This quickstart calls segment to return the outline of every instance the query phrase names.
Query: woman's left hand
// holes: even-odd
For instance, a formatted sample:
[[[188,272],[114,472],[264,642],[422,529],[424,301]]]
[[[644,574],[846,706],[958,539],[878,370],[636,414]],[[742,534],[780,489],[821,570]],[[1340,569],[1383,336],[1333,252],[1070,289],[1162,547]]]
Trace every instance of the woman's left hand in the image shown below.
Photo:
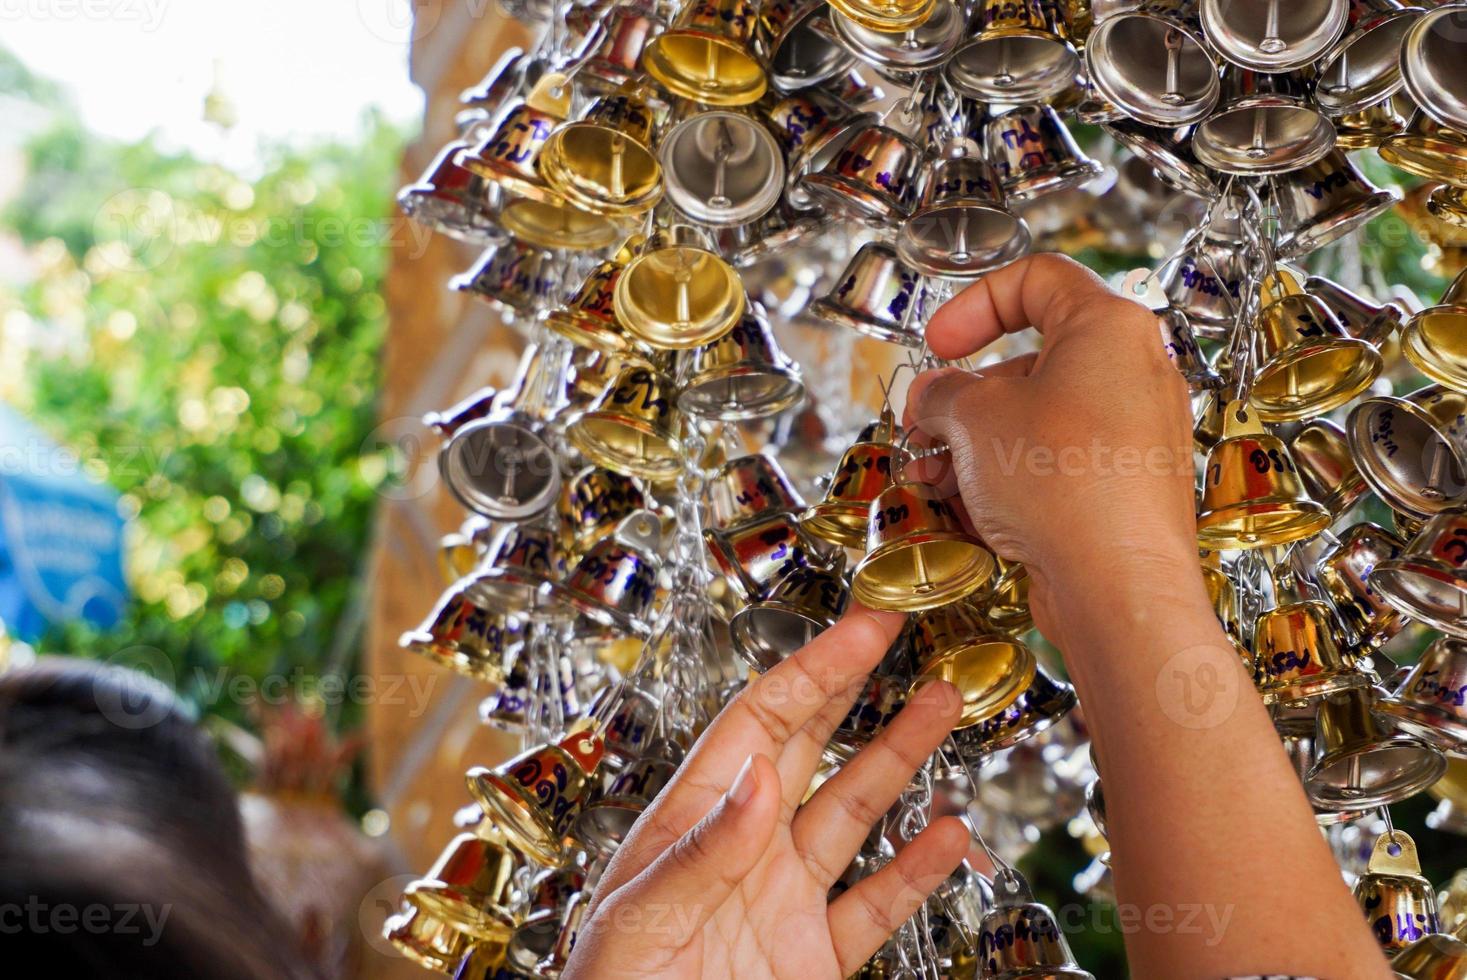
[[[960,715],[960,696],[948,683],[930,684],[915,696],[884,731],[803,803],[827,742],[863,688],[868,671],[882,658],[902,627],[903,616],[854,607],[840,622],[748,686],[706,730],[675,777],[638,821],[601,878],[564,976],[568,980],[752,976],[814,980],[846,977],[859,968],[949,874],[969,850],[970,833],[956,817],[938,819],[901,850],[893,861],[827,904],[827,893],[916,770],[939,746]]]

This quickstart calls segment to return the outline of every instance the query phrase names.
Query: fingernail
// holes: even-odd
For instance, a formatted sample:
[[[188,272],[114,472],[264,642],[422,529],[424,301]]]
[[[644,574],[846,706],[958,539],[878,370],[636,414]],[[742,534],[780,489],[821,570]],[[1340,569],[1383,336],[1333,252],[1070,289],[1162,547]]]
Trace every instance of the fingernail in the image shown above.
[[[734,806],[741,807],[747,803],[753,794],[756,784],[752,771],[753,765],[753,755],[749,755],[727,792],[727,797]]]

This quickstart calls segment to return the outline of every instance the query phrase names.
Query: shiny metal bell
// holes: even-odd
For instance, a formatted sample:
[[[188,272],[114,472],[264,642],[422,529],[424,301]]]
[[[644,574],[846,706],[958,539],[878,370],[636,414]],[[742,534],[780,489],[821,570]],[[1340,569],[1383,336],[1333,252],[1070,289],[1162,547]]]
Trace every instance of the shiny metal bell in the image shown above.
[[[948,62],[964,33],[964,16],[955,0],[934,0],[929,13],[922,23],[899,33],[869,27],[833,9],[829,17],[833,35],[843,46],[863,63],[871,65],[879,70],[897,74],[924,72],[939,68]]]
[[[939,496],[935,488],[923,483],[899,482],[880,491],[869,507],[865,555],[852,573],[852,595],[866,607],[914,612],[936,608],[970,596],[990,580],[996,567],[992,554],[964,528],[950,500]]]
[[[1065,938],[1048,907],[1036,902],[1027,882],[1012,868],[1005,867],[996,873],[993,880],[994,906],[983,918],[977,937],[977,956],[980,974],[986,980],[1094,980],[1093,975],[1078,966]]]
[[[1418,17],[1406,33],[1400,49],[1400,69],[1406,91],[1423,112],[1442,125],[1459,130],[1467,130],[1467,97],[1464,93],[1464,84],[1467,80],[1467,66],[1463,60],[1467,55],[1467,5],[1450,3],[1427,12]]]
[[[1431,644],[1395,691],[1377,703],[1376,710],[1390,717],[1396,727],[1433,745],[1444,752],[1462,754],[1467,748],[1467,641],[1451,636],[1441,636]]]
[[[1280,206],[1283,231],[1277,243],[1278,256],[1286,259],[1304,256],[1354,231],[1367,222],[1391,209],[1402,198],[1398,189],[1375,187],[1352,163],[1343,151],[1333,150],[1314,164],[1294,170],[1275,179],[1275,194]]]
[[[603,740],[604,756],[603,764],[612,769],[620,769],[640,758],[656,735],[659,706],[658,699],[641,687],[626,682],[600,690],[588,713],[593,717],[606,717],[600,729]],[[609,709],[603,702],[612,700],[616,702]]]
[[[912,638],[913,654],[918,670],[912,682],[910,697],[915,697],[920,688],[935,679],[950,682],[963,697],[963,709],[957,728],[975,724],[993,716],[1013,703],[1032,683],[1037,664],[1032,652],[1024,644],[986,632],[979,616],[964,602],[956,602],[919,613],[913,621]]]
[[[759,35],[768,54],[770,79],[777,88],[789,92],[826,82],[845,71],[853,64],[854,58],[828,35],[827,9],[822,0],[770,0],[759,7]]]
[[[614,306],[615,287],[625,267],[627,257],[619,256],[598,264],[569,298],[546,315],[545,322],[550,329],[577,345],[615,355],[626,356],[634,352],[636,342],[617,319]]]
[[[1386,138],[1379,145],[1379,154],[1382,160],[1403,171],[1430,180],[1439,180],[1459,185],[1467,184],[1467,135],[1440,123],[1422,110],[1416,109],[1403,132]]]
[[[1246,419],[1239,419],[1242,403],[1232,402],[1226,409],[1222,438],[1208,454],[1198,521],[1199,545],[1207,550],[1248,549],[1290,542],[1316,534],[1330,524],[1329,512],[1306,494],[1286,445],[1264,430],[1256,412],[1248,412]]]
[[[1209,41],[1222,57],[1236,65],[1259,72],[1284,72],[1311,65],[1339,41],[1347,26],[1348,6],[1343,0],[1200,0],[1199,12],[1203,29]]]
[[[1376,840],[1365,873],[1358,877],[1352,892],[1362,909],[1377,940],[1388,954],[1399,952],[1426,935],[1440,932],[1435,896],[1430,883],[1422,874],[1414,840],[1405,831],[1389,830]]]
[[[1450,507],[1467,496],[1467,407],[1467,396],[1434,383],[1403,397],[1386,396],[1363,399],[1350,413],[1346,430],[1359,471],[1374,491],[1392,507],[1424,518]]]
[[[816,203],[848,217],[876,221],[902,220],[908,213],[917,169],[922,156],[921,148],[909,137],[885,125],[873,124],[852,132],[837,153],[830,155],[823,166],[799,178],[799,187]]]
[[[1306,777],[1305,790],[1312,804],[1326,810],[1359,809],[1389,805],[1423,791],[1443,775],[1446,763],[1440,751],[1408,735],[1383,733],[1372,711],[1373,694],[1367,686],[1332,693],[1321,702],[1316,716],[1315,763]]]
[[[642,69],[672,94],[711,106],[739,106],[754,103],[765,93],[768,83],[765,67],[753,44],[758,21],[756,5],[749,0],[685,0],[667,30],[647,44],[642,55]]]
[[[874,30],[884,30],[891,33],[902,33],[920,26],[931,14],[936,5],[935,0],[832,0],[829,5],[832,11]]]
[[[591,895],[586,891],[581,891],[569,899],[562,913],[559,932],[549,954],[537,964],[531,976],[548,980],[557,980],[563,973],[588,912]]]
[[[564,76],[546,76],[529,97],[513,101],[500,118],[495,130],[474,148],[463,151],[458,159],[459,165],[486,181],[493,183],[507,193],[548,204],[564,203],[538,171],[538,158],[547,139],[569,111],[569,101],[566,97],[554,98],[551,88],[565,83]]]
[[[801,97],[788,113],[772,119],[775,135],[789,146],[785,200],[793,208],[806,209],[818,207],[818,202],[804,184],[805,177],[831,167],[856,135],[880,124],[880,116],[871,112],[855,112],[848,107],[827,107],[816,117],[811,110],[813,101]],[[781,103],[775,103],[771,111],[780,112]]]
[[[1042,665],[1037,665],[1033,679],[1026,690],[1012,703],[998,713],[973,725],[954,730],[952,737],[957,752],[974,770],[990,756],[1040,735],[1059,723],[1078,703],[1074,690],[1070,685],[1051,676]]]
[[[864,688],[832,735],[825,752],[825,758],[837,763],[847,762],[885,728],[906,705],[907,677],[878,672],[868,675]]]
[[[1217,67],[1210,46],[1202,33],[1195,0],[1162,0],[1133,6],[1099,22],[1085,43],[1085,59],[1088,78],[1097,90],[1132,119],[1151,126],[1174,127],[1200,121],[1211,113],[1221,95]]]
[[[1054,109],[1047,105],[1026,105],[993,115],[988,121],[985,134],[986,151],[999,176],[1004,191],[1011,200],[1028,201],[1046,194],[1083,185],[1102,174],[1103,166],[1085,155]]]
[[[1216,336],[1231,328],[1235,318],[1237,305],[1242,302],[1241,289],[1246,271],[1246,260],[1239,250],[1225,242],[1204,240],[1196,249],[1167,264],[1159,274],[1160,285],[1174,307],[1184,314],[1197,332],[1205,336]]]
[[[766,260],[782,256],[786,252],[808,246],[831,228],[834,220],[823,212],[816,210],[795,210],[785,200],[754,223],[717,230],[717,250],[737,269],[748,268]]]
[[[821,551],[791,513],[777,513],[730,529],[708,528],[704,530],[704,538],[715,566],[735,592],[747,602],[756,601],[779,579],[794,569],[815,564],[823,564]]]
[[[538,963],[549,956],[559,935],[564,912],[576,895],[584,890],[587,877],[585,869],[574,863],[558,868],[543,869],[531,880],[529,904],[523,919],[513,933],[507,946],[505,960],[508,965],[533,977]],[[509,980],[492,974],[484,980]]]
[[[558,510],[560,532],[566,551],[579,556],[600,540],[613,532],[617,524],[633,512],[647,508],[649,503],[643,488],[635,478],[601,467],[589,466],[565,482]]]
[[[440,597],[433,610],[418,629],[405,632],[399,640],[399,645],[464,675],[497,684],[504,680],[506,666],[521,647],[524,637],[522,623],[500,610],[491,596],[476,588],[476,579],[470,576],[455,583]]]
[[[1370,586],[1404,614],[1453,635],[1467,635],[1467,509],[1456,507],[1437,514],[1428,519],[1400,557],[1377,564],[1369,578]]]
[[[1409,106],[1402,108],[1400,96],[1393,96],[1358,111],[1341,115],[1334,119],[1336,130],[1336,147],[1343,150],[1354,150],[1380,147],[1387,139],[1405,132],[1408,122]]]
[[[405,887],[404,897],[411,905],[433,917],[452,924],[478,941],[498,944],[501,950],[515,924],[513,887],[517,862],[515,856],[498,834],[463,833],[453,838],[424,877],[417,879]]]
[[[679,211],[696,221],[710,226],[737,226],[758,220],[777,204],[786,178],[784,154],[771,131],[752,115],[736,110],[697,111],[678,122],[663,136],[658,152],[665,176],[668,198]]]
[[[844,326],[876,339],[909,347],[919,347],[922,342],[921,324],[926,321],[928,293],[923,284],[921,275],[904,263],[897,250],[884,242],[870,241],[863,245],[849,261],[830,292],[810,304],[809,312],[822,320]]]
[[[1289,438],[1288,447],[1308,495],[1326,507],[1334,519],[1343,515],[1369,491],[1365,478],[1359,472],[1344,430],[1328,418],[1320,418],[1307,423]]]
[[[562,581],[546,583],[541,589],[541,599],[546,606],[580,614],[599,624],[622,632],[645,636],[651,631],[648,620],[657,593],[658,575],[661,564],[658,553],[661,534],[660,523],[651,511],[635,511],[622,520],[611,535],[592,546]]]
[[[446,145],[428,167],[418,181],[401,189],[397,196],[398,205],[407,216],[426,227],[460,241],[484,246],[504,236],[495,218],[494,193],[492,185],[460,163],[458,157],[470,147],[464,141],[454,141]]]
[[[1467,944],[1452,936],[1432,933],[1424,935],[1398,951],[1391,959],[1391,967],[1397,977],[1407,980],[1467,980]]]
[[[908,459],[908,454],[896,445],[895,423],[887,409],[869,432],[866,440],[858,441],[845,451],[828,484],[824,498],[806,510],[801,519],[802,526],[810,533],[823,540],[848,548],[863,548],[866,542],[868,515],[873,501],[887,487]]]
[[[1369,388],[1383,368],[1382,356],[1370,343],[1352,337],[1323,301],[1305,292],[1298,279],[1286,269],[1277,269],[1261,282],[1255,345],[1257,369],[1250,392],[1250,402],[1265,422],[1297,421],[1339,408]]]
[[[532,611],[539,607],[538,594],[541,586],[550,581],[557,581],[566,573],[565,563],[555,534],[542,524],[505,524],[490,540],[482,562],[474,574],[476,594],[487,607],[509,614]]]
[[[560,493],[560,475],[556,455],[529,418],[518,412],[500,412],[459,428],[442,448],[438,459],[439,471],[452,495],[469,510],[497,520],[521,521],[542,513],[554,503]]]
[[[1406,626],[1406,620],[1367,583],[1370,572],[1379,562],[1394,559],[1404,551],[1405,543],[1395,534],[1371,523],[1363,522],[1350,527],[1321,558],[1313,572],[1313,578],[1329,599],[1339,618],[1350,633],[1352,643],[1363,650],[1379,649]]]
[[[538,745],[493,768],[473,767],[465,774],[470,794],[515,848],[545,866],[558,867],[564,859],[563,839],[582,807],[591,779],[602,759],[601,739],[588,731],[577,731],[568,735],[559,742]]]
[[[440,973],[446,973],[454,969],[472,947],[474,940],[470,935],[453,924],[405,903],[402,911],[387,918],[383,928],[383,935],[396,951],[426,969]]]
[[[738,323],[722,337],[688,353],[680,365],[678,406],[685,414],[702,419],[729,421],[749,421],[780,413],[798,403],[806,391],[798,367],[779,347],[767,319],[757,304],[748,304]]]
[[[690,225],[676,224],[655,230],[625,267],[614,289],[614,308],[617,319],[632,336],[656,349],[686,350],[716,340],[733,327],[745,310],[746,296],[737,272],[709,248],[712,244],[706,234]]]
[[[1445,184],[1441,184],[1432,189],[1426,199],[1426,210],[1429,215],[1448,225],[1458,227],[1467,227],[1467,188]]]
[[[473,295],[504,316],[531,315],[555,301],[560,291],[559,268],[552,253],[516,240],[490,245],[469,270],[449,280],[450,288]]]
[[[1018,636],[1033,628],[1034,623],[1028,598],[1030,581],[1027,570],[1022,564],[1005,560],[996,556],[997,574],[990,589],[977,599],[986,623],[1008,636]]]
[[[841,576],[832,570],[809,565],[793,568],[771,585],[763,597],[740,608],[729,623],[734,651],[753,669],[762,673],[777,665],[823,631],[834,625],[844,613],[849,601],[849,593]]]
[[[1366,686],[1370,679],[1357,670],[1343,647],[1329,605],[1312,598],[1292,601],[1282,600],[1277,606],[1260,614],[1255,625],[1253,643],[1259,691],[1266,703],[1294,704],[1320,699],[1334,692]]]
[[[537,694],[532,688],[527,657],[520,656],[515,658],[504,678],[490,695],[482,700],[478,706],[479,721],[487,727],[510,735],[519,736],[526,734],[529,728],[531,704]]]
[[[1259,176],[1282,173],[1315,163],[1334,147],[1335,127],[1307,98],[1305,84],[1296,74],[1264,74],[1230,65],[1222,74],[1223,95],[1216,111],[1200,123],[1193,134],[1192,150],[1200,162],[1216,170],[1243,176]]]
[[[707,491],[711,524],[715,528],[727,530],[749,524],[781,514],[797,514],[805,510],[806,504],[775,456],[765,451],[732,458],[724,463],[709,481]]]
[[[637,819],[675,775],[685,753],[681,745],[667,738],[658,738],[651,743],[643,754],[620,771],[608,776],[604,786],[592,794],[573,826],[573,836],[603,854],[612,854],[626,838]]]
[[[538,155],[537,165],[544,179],[571,204],[583,210],[612,217],[628,217],[643,214],[654,206],[663,194],[662,169],[651,148],[656,121],[648,101],[635,92],[624,91],[594,99],[580,120],[566,123],[551,133]]]
[[[1359,112],[1384,101],[1402,86],[1400,58],[1403,41],[1409,29],[1421,12],[1419,8],[1406,6],[1397,0],[1349,0],[1344,34],[1317,64],[1315,100],[1327,112],[1337,115]]]
[[[490,530],[490,522],[477,515],[466,519],[459,529],[440,537],[438,548],[438,565],[445,584],[451,584],[472,573],[482,557],[483,545],[487,543],[487,537]]]
[[[679,429],[680,419],[676,408],[673,381],[661,372],[647,366],[632,366],[622,369],[587,410],[575,418],[567,427],[566,434],[571,443],[592,462],[620,473],[655,481],[673,477],[681,464]]]
[[[1224,382],[1204,356],[1193,328],[1183,312],[1174,306],[1163,311],[1157,318],[1163,345],[1169,359],[1186,381],[1190,390],[1195,393],[1205,390],[1221,388]]]
[[[1202,166],[1191,152],[1190,143],[1193,128],[1189,126],[1174,128],[1156,128],[1129,120],[1123,119],[1105,124],[1104,128],[1109,135],[1150,166],[1163,182],[1174,189],[1200,197],[1210,198],[1217,193],[1217,187],[1208,169]]]
[[[1239,617],[1237,587],[1224,567],[1219,552],[1204,552],[1200,563],[1204,582],[1208,593],[1209,601],[1220,624],[1228,635],[1235,640],[1243,636]]]
[[[593,6],[573,7],[567,17],[567,24],[574,31],[583,19],[586,23],[585,42],[572,56],[576,82],[583,87],[604,94],[612,94],[637,81],[640,76],[639,61],[645,47],[663,28],[663,22],[651,4],[634,0],[626,3],[614,3],[605,8]]]
[[[956,141],[925,167],[918,204],[902,224],[897,243],[899,255],[909,265],[925,275],[959,280],[974,278],[1028,254],[1031,242],[1027,225],[1005,207],[998,177],[976,146],[967,141]]]
[[[970,39],[957,49],[948,63],[947,76],[953,87],[963,94],[985,101],[1010,105],[1046,102],[1071,86],[1080,70],[1080,59],[1070,40],[1069,26],[1062,4],[1032,1],[980,0],[971,6],[971,16],[966,33]]]
[[[1343,324],[1350,335],[1379,347],[1402,325],[1406,317],[1404,309],[1397,302],[1378,303],[1349,289],[1338,282],[1319,275],[1311,275],[1305,280],[1304,291],[1319,297]]]
[[[1429,378],[1457,391],[1467,391],[1467,270],[1463,270],[1447,288],[1438,303],[1411,316],[1401,333],[1402,353],[1410,363]]]

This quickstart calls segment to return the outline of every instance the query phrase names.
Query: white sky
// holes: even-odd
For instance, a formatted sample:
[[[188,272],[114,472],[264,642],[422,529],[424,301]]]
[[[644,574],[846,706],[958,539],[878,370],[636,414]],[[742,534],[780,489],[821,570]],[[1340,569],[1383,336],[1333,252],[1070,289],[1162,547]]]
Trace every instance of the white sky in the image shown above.
[[[247,168],[261,137],[308,139],[356,133],[363,108],[376,105],[394,119],[412,123],[421,116],[421,97],[406,76],[411,26],[409,0],[0,0],[0,41],[39,74],[64,84],[91,129],[126,141],[158,129],[166,146],[184,147],[206,157]],[[202,118],[203,97],[213,88],[217,71],[222,90],[235,109],[239,122],[227,138]]]

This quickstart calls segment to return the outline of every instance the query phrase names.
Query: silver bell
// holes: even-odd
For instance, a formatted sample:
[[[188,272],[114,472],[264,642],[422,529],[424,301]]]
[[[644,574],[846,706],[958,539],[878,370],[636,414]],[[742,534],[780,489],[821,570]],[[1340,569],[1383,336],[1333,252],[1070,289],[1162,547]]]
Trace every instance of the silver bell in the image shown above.
[[[469,270],[449,280],[449,286],[457,291],[469,293],[488,304],[507,318],[535,313],[558,299],[560,290],[559,268],[553,255],[549,252],[512,240],[489,246]]]
[[[1198,162],[1191,151],[1190,143],[1193,127],[1159,129],[1129,120],[1120,120],[1104,126],[1107,133],[1150,166],[1164,183],[1177,190],[1199,197],[1210,198],[1217,193],[1217,187],[1209,171]]]
[[[1406,6],[1397,0],[1348,0],[1346,33],[1316,66],[1315,100],[1330,115],[1345,115],[1360,112],[1380,103],[1396,92],[1402,85],[1400,58],[1404,37],[1422,10]]]
[[[1102,174],[1103,166],[1085,155],[1053,107],[1048,105],[1029,105],[1012,108],[993,117],[988,121],[985,135],[987,156],[998,173],[1004,191],[1011,200],[1028,201],[1047,193],[1082,186]]]
[[[974,278],[1028,254],[1031,238],[1026,224],[1004,206],[1002,190],[993,169],[969,141],[955,141],[944,155],[932,161],[925,173],[918,205],[903,223],[898,239],[898,251],[904,261],[925,275],[954,279]]]
[[[1106,98],[1134,120],[1154,126],[1175,127],[1199,121],[1211,113],[1220,95],[1217,66],[1201,30],[1195,3],[1187,0],[1164,0],[1140,5],[1099,22],[1086,40],[1085,57],[1089,81]]]
[[[708,483],[709,514],[714,528],[726,530],[780,514],[799,514],[807,505],[775,456],[761,452],[732,458],[723,464]]]
[[[622,520],[612,534],[593,545],[562,581],[547,582],[540,589],[539,599],[550,610],[573,615],[578,613],[597,625],[620,632],[645,637],[651,632],[647,617],[653,607],[658,592],[660,524],[655,514],[645,510],[632,513]]]
[[[1213,369],[1204,356],[1192,327],[1185,314],[1175,308],[1168,308],[1158,316],[1163,345],[1168,357],[1187,382],[1192,393],[1223,387],[1223,380]]]
[[[1006,867],[996,873],[993,880],[994,907],[984,916],[979,930],[977,948],[979,975],[988,980],[1094,980],[1094,976],[1079,967],[1050,909],[1035,900],[1027,882],[1014,869]]]
[[[810,312],[820,319],[846,326],[864,335],[910,347],[919,347],[922,341],[921,324],[925,322],[924,307],[926,293],[919,274],[907,266],[890,245],[873,241],[863,245],[851,259],[831,292],[810,304]]]
[[[777,665],[837,621],[844,612],[849,600],[849,592],[842,577],[834,571],[813,566],[805,566],[792,569],[771,587],[766,596],[739,609],[729,623],[734,648],[738,655],[755,670],[761,673]]]
[[[1377,303],[1326,277],[1311,274],[1306,280],[1304,286],[1306,292],[1316,295],[1335,313],[1351,336],[1364,340],[1378,347],[1401,327],[1406,318],[1406,311],[1396,302]]]
[[[696,221],[713,226],[738,226],[757,220],[777,204],[785,179],[785,157],[770,130],[749,114],[731,110],[713,110],[690,115],[671,128],[662,139],[659,154],[663,168],[666,196],[680,211]]]
[[[566,25],[574,32],[584,24],[584,39],[572,58],[575,68],[575,81],[583,88],[595,94],[613,94],[640,77],[639,60],[647,43],[661,32],[666,25],[649,3],[634,0],[609,6],[589,5],[572,7],[566,17]]]
[[[1242,302],[1241,289],[1246,272],[1245,260],[1239,251],[1226,242],[1204,240],[1197,248],[1168,264],[1159,274],[1160,284],[1173,306],[1184,314],[1197,332],[1205,336],[1219,336],[1231,327],[1236,314],[1237,305]]]
[[[1346,427],[1351,449],[1361,473],[1374,491],[1392,508],[1421,518],[1436,514],[1467,497],[1467,396],[1434,383],[1402,397],[1387,396],[1364,399],[1350,413]]]
[[[841,149],[820,169],[800,178],[799,185],[819,204],[851,218],[887,221],[904,218],[908,212],[908,198],[917,166],[922,154],[917,144],[907,136],[884,125],[877,124],[868,126],[852,134]]]
[[[847,17],[837,10],[831,9],[830,20],[834,35],[846,49],[863,62],[881,70],[896,73],[916,73],[938,68],[948,61],[962,36],[964,29],[963,16],[954,0],[937,0],[929,17],[921,24],[904,32],[896,33],[875,30]]]
[[[826,82],[851,67],[854,58],[828,36],[827,7],[823,0],[767,0],[759,9],[758,33],[768,54],[770,77],[776,87],[787,92]]]
[[[1349,7],[1343,0],[1200,0],[1200,16],[1203,29],[1214,48],[1227,60],[1244,68],[1262,72],[1285,72],[1313,64],[1339,40],[1345,31]]]
[[[1355,167],[1344,152],[1334,148],[1317,162],[1275,178],[1275,194],[1280,206],[1283,229],[1276,246],[1278,257],[1285,259],[1300,258],[1350,233],[1391,208],[1402,198],[1397,188],[1377,188]]]
[[[755,303],[748,303],[744,314],[731,330],[718,339],[691,351],[683,358],[677,406],[686,414],[700,418],[727,421],[746,421],[774,415],[791,407],[803,397],[804,387],[798,367],[779,347],[767,319]]]
[[[1425,114],[1443,126],[1460,131],[1467,130],[1467,4],[1453,3],[1433,9],[1419,17],[1406,34],[1400,53],[1400,67],[1406,91]]]
[[[1298,76],[1287,74],[1269,75],[1230,65],[1222,74],[1223,97],[1216,112],[1197,125],[1191,145],[1198,160],[1213,169],[1244,176],[1260,176],[1286,172],[1318,161],[1334,147],[1335,127],[1304,95],[1304,85]]]
[[[428,228],[458,240],[477,245],[485,245],[503,238],[504,234],[495,220],[493,202],[497,194],[494,186],[458,162],[457,157],[470,146],[464,141],[454,141],[446,145],[425,171],[419,181],[403,188],[397,196],[398,205],[408,217]]]
[[[1009,0],[978,0],[971,5],[971,14],[966,33],[971,39],[956,49],[946,68],[948,80],[958,92],[983,101],[1007,104],[1048,101],[1073,85],[1080,68],[1080,59],[1069,39],[1069,26],[1062,3],[1016,2]]]
[[[555,450],[543,439],[533,421],[520,412],[501,412],[460,427],[441,449],[438,461],[440,473],[451,493],[468,509],[496,520],[517,521],[532,517],[549,508],[559,495],[560,477]]]

